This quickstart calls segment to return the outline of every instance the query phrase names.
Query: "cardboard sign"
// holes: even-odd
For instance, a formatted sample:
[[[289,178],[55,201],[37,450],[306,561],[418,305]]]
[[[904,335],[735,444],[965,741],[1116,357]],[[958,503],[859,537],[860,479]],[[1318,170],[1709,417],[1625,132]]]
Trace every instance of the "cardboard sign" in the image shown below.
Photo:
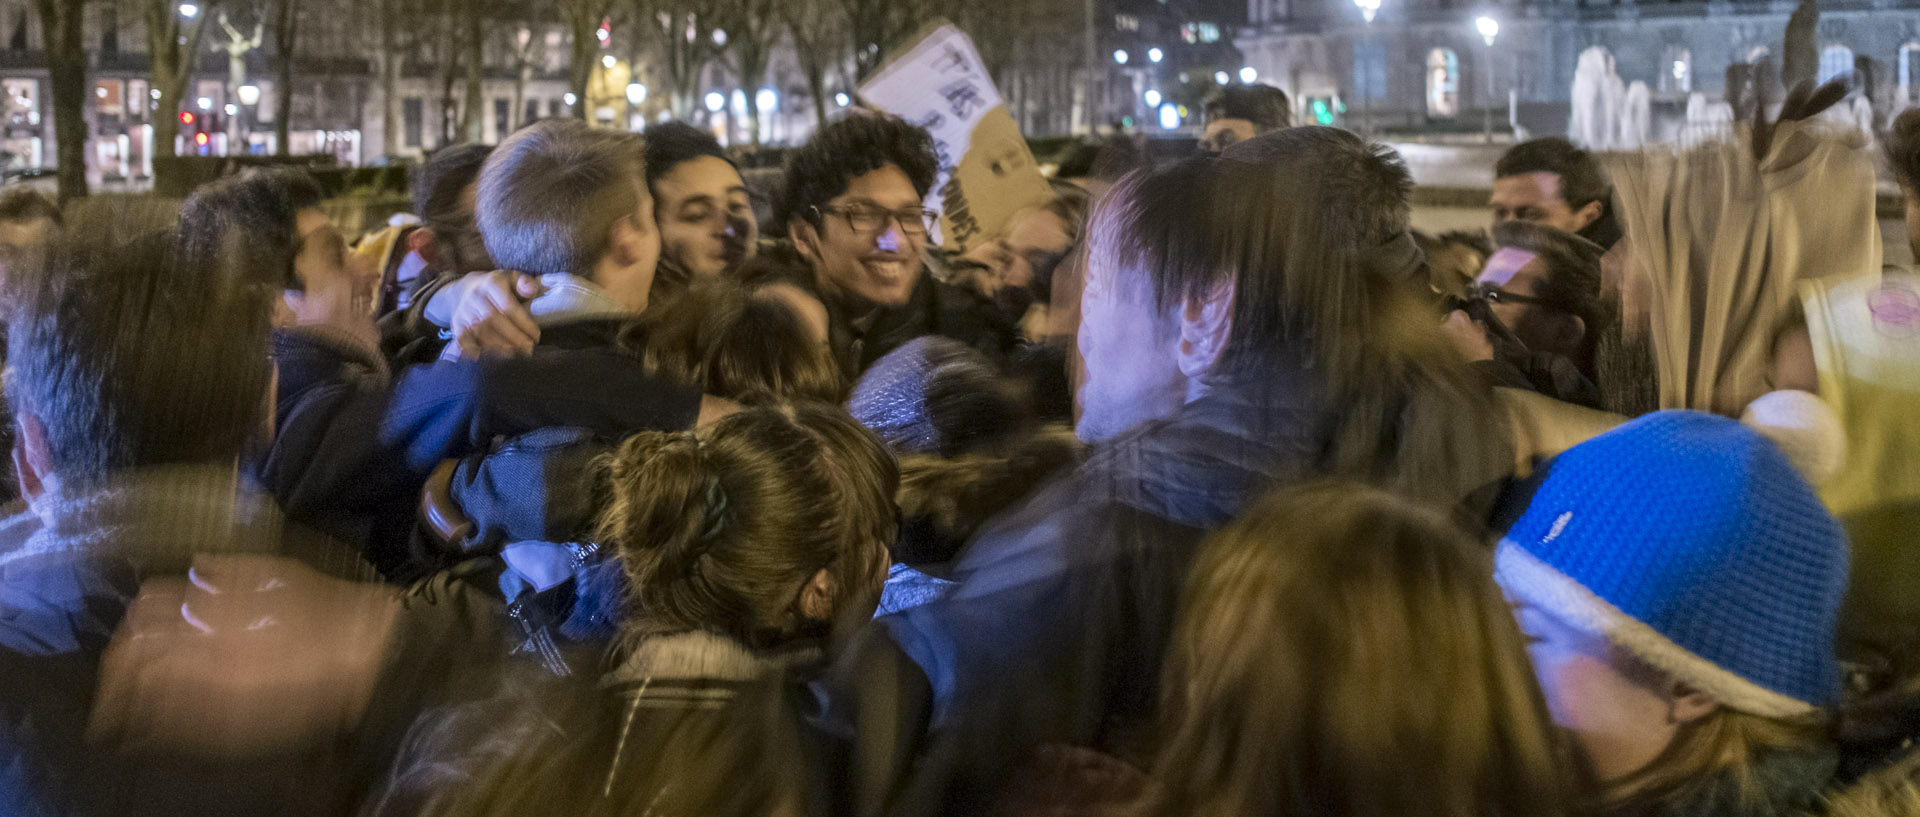
[[[941,214],[934,242],[959,253],[995,237],[1017,211],[1047,202],[1051,190],[970,39],[958,27],[936,20],[895,54],[858,89],[865,103],[926,129],[934,140],[940,170],[925,205]]]

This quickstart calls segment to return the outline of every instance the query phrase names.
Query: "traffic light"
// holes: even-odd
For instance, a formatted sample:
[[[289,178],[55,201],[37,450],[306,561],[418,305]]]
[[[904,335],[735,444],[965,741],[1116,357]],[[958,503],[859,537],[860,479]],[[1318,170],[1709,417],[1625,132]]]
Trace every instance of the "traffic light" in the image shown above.
[[[179,115],[179,120],[182,125],[192,126],[196,120],[194,113],[183,111]]]

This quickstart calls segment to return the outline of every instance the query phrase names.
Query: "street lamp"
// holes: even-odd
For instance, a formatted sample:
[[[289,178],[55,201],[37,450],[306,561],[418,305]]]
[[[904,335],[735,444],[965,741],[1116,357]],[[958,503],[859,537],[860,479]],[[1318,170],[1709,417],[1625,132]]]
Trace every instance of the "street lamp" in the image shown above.
[[[1121,65],[1125,65],[1129,62],[1130,56],[1126,50],[1122,49],[1116,49],[1113,53],[1113,58],[1116,64]]]
[[[576,105],[578,101],[578,97],[573,92],[568,92],[563,95],[563,101],[566,106],[570,108]]]
[[[237,90],[237,96],[240,103],[244,105],[251,106],[257,104],[260,99],[261,92],[259,87],[254,85],[242,85]]]
[[[197,100],[197,107],[203,112],[209,111],[212,109],[213,105],[211,98],[207,97],[199,97]]]
[[[718,113],[725,107],[726,101],[725,96],[716,91],[705,94],[704,101],[706,110],[710,113]]]
[[[182,17],[190,20],[196,18],[200,12],[200,8],[197,4],[191,3],[181,3],[178,7],[178,12]]]
[[[618,61],[616,57],[610,54],[603,56],[602,61],[601,61],[604,68],[610,70],[614,69],[617,65]]]
[[[1215,72],[1214,77],[1216,84],[1225,86],[1230,82],[1230,78],[1227,72],[1223,70]]]
[[[754,101],[757,109],[763,111],[778,109],[778,94],[773,88],[762,88],[756,93]]]
[[[1150,107],[1157,108],[1161,103],[1163,98],[1161,93],[1156,89],[1149,89],[1144,93],[1143,97],[1146,104]]]
[[[1152,47],[1147,52],[1149,61],[1156,64],[1162,62],[1164,58],[1164,52],[1159,47]]]
[[[1364,87],[1357,89],[1363,105],[1363,131],[1371,135],[1371,98],[1372,84],[1371,80],[1372,64],[1370,59],[1356,58],[1356,62],[1364,65],[1363,83]],[[1368,31],[1363,36],[1363,40],[1370,42],[1371,23],[1375,20],[1383,0],[1353,0],[1361,12]],[[1370,57],[1370,53],[1362,56]]]
[[[641,83],[635,82],[628,85],[626,89],[626,97],[630,105],[637,106],[644,103],[648,94],[648,90],[647,86]]]
[[[1256,69],[1250,66],[1244,66],[1238,73],[1240,81],[1244,84],[1252,84],[1257,80],[1258,76]]]
[[[1495,91],[1493,49],[1495,40],[1500,30],[1499,21],[1491,16],[1480,16],[1475,21],[1476,29],[1487,45],[1486,71],[1488,95],[1483,109],[1484,137],[1487,144],[1492,144],[1492,102]]]
[[[834,99],[837,106],[842,108],[847,107],[851,104],[851,98],[846,92],[840,92],[835,94]]]
[[[1158,110],[1159,125],[1165,130],[1174,130],[1180,127],[1181,121],[1179,110],[1171,102],[1160,106]]]

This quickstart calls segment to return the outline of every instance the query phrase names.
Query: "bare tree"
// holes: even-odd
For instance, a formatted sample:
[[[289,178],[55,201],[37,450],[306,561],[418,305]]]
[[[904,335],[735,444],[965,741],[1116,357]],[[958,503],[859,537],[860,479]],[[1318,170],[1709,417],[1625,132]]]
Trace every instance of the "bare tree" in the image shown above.
[[[748,102],[747,109],[751,144],[757,147],[762,143],[761,112],[757,91],[764,80],[772,52],[783,33],[778,7],[781,0],[721,0],[719,20],[727,36],[721,55],[727,66],[737,77]]]
[[[863,78],[879,66],[890,49],[910,34],[931,15],[927,0],[837,0],[848,25],[845,30],[850,36],[857,78]]]
[[[215,0],[206,0],[192,17],[183,17],[175,0],[131,0],[143,14],[146,24],[152,89],[158,92],[157,114],[154,118],[154,154],[156,158],[175,155],[175,141],[178,135],[180,108],[200,48],[207,16]]]
[[[588,119],[588,93],[592,73],[598,64],[597,54],[600,44],[597,35],[600,27],[613,13],[615,0],[558,0],[558,10],[571,38],[570,44],[569,81],[574,100],[573,115]]]
[[[88,195],[84,148],[89,136],[84,107],[86,98],[87,61],[82,34],[86,3],[72,0],[34,0],[43,32],[43,52],[50,72],[55,135],[57,144],[58,197],[63,201]]]
[[[655,56],[652,66],[666,80],[669,96],[669,106],[675,118],[688,119],[692,117],[701,74],[709,62],[718,56],[720,46],[715,44],[713,33],[724,22],[719,0],[634,0],[632,5],[638,37]]]
[[[847,26],[843,17],[844,7],[838,0],[789,0],[779,6],[812,98],[818,126],[825,126],[829,115],[827,84],[827,75],[830,70],[843,69],[847,53],[844,32]]]

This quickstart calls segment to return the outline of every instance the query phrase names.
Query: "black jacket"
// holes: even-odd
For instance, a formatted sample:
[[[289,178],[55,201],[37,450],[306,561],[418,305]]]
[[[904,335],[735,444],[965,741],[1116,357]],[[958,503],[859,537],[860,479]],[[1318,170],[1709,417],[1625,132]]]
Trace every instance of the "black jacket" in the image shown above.
[[[424,479],[439,462],[482,449],[497,439],[552,425],[573,425],[615,434],[690,427],[699,412],[699,390],[652,374],[633,357],[606,351],[543,349],[528,358],[442,362],[412,367],[389,380],[375,355],[324,333],[296,330],[276,333],[275,354],[280,367],[274,439],[257,466],[263,483],[292,518],[366,547],[370,560],[388,576],[405,581],[418,577],[422,556],[411,544],[412,527]],[[579,333],[599,337],[614,327],[581,326]]]
[[[857,324],[845,308],[828,298],[830,344],[836,360],[849,382],[857,380],[860,374],[888,353],[921,336],[938,335],[958,340],[977,350],[997,365],[1002,365],[1015,348],[1018,339],[1017,328],[989,301],[970,291],[935,280],[924,268],[907,304],[878,311]]]

